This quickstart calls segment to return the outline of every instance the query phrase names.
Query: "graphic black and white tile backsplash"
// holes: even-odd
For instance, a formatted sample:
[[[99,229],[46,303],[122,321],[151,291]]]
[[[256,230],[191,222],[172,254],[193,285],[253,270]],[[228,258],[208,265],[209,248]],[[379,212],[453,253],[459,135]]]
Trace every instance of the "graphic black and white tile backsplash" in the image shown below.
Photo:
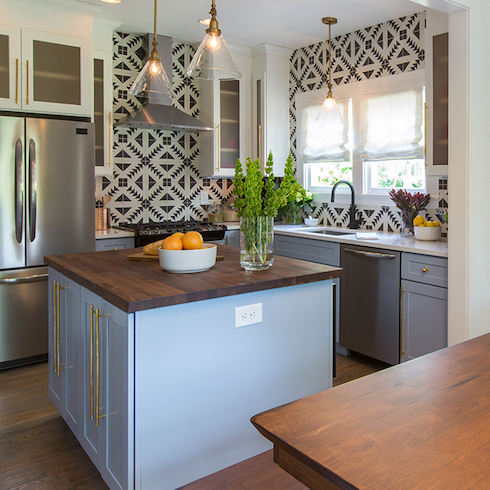
[[[112,224],[116,225],[121,222],[135,223],[152,221],[202,219],[206,218],[206,211],[200,204],[200,193],[203,188],[208,194],[210,204],[228,197],[232,188],[232,181],[225,179],[200,179],[199,174],[199,156],[198,133],[187,134],[150,129],[139,129],[115,126],[113,138],[114,172],[112,176],[99,178],[96,187],[96,196],[99,200],[102,195],[109,194],[112,198],[109,204]],[[114,75],[113,81],[114,95],[113,107],[115,120],[127,113],[132,113],[142,108],[139,100],[129,94],[129,88],[142,67],[144,54],[147,48],[142,37],[131,34],[114,33],[113,59]],[[199,115],[199,90],[198,83],[185,75],[185,69],[191,60],[195,50],[189,45],[174,43],[172,47],[174,106],[193,116]]]
[[[332,40],[332,70],[333,86],[398,74],[424,68],[425,64],[424,44],[425,11],[416,14],[385,22],[337,37]],[[290,84],[289,88],[290,106],[290,151],[296,162],[296,115],[295,98],[296,94],[326,88],[328,81],[328,40],[298,49],[292,52],[290,64]],[[390,232],[399,232],[401,228],[400,212],[393,206],[358,206],[362,221],[361,228]],[[326,202],[313,209],[313,215],[318,218],[323,225],[346,227],[349,221],[348,208]],[[439,179],[438,208],[447,208],[447,179]],[[427,217],[435,220],[435,208],[427,210]],[[443,225],[442,235],[447,236],[447,225]]]

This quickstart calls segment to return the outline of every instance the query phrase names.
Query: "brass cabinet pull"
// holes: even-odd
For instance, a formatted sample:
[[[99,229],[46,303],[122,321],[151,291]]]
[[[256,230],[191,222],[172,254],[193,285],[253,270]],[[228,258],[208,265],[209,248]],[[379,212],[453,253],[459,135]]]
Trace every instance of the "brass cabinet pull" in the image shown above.
[[[403,350],[403,294],[406,292],[402,286],[400,289],[400,321],[399,342],[399,357],[401,361],[402,357],[405,353]]]
[[[258,129],[258,157],[261,162],[264,162],[264,160],[262,157],[262,125],[259,124]]]
[[[429,271],[429,268],[424,267],[423,269],[422,267],[422,272],[426,273],[427,272]]]
[[[221,149],[220,130],[220,124],[218,124],[216,125],[217,131],[217,146],[218,150],[217,163],[217,170],[218,172],[220,171],[220,167]]]
[[[111,158],[112,156],[112,115],[110,111],[109,110],[108,117],[109,128],[108,147],[109,145],[108,151],[109,157],[108,164],[110,168],[112,164]]]
[[[99,309],[95,309],[95,363],[96,375],[95,380],[96,384],[95,391],[95,425],[98,426],[99,424],[99,419],[105,417],[105,415],[99,415],[100,407],[100,355],[99,318],[107,315],[99,313]]]
[[[28,106],[29,102],[29,63],[27,59],[26,61],[26,103]]]
[[[93,381],[93,349],[94,327],[94,307],[91,303],[90,308],[90,316],[89,339],[89,361],[90,395],[90,419],[93,419],[94,415],[94,404]]]
[[[61,367],[61,361],[60,354],[61,350],[60,333],[60,289],[66,289],[66,286],[61,286],[59,282],[53,279],[53,362],[54,372],[60,377],[60,371],[66,369],[63,367]]]
[[[15,104],[18,104],[18,88],[19,78],[18,74],[19,70],[19,61],[20,60],[16,59],[16,69],[15,94]]]
[[[53,279],[53,363],[54,373],[59,374],[57,368],[57,350],[58,346],[57,339],[57,324],[58,326],[57,317],[58,312],[57,299],[57,281]]]

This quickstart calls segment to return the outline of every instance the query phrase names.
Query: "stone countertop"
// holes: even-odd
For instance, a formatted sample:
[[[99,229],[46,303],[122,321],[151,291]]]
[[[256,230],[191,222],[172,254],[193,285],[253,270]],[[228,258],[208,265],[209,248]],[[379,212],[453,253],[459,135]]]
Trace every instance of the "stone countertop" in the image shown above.
[[[351,230],[343,228],[331,227],[310,227],[303,225],[274,225],[274,233],[278,235],[285,235],[354,245],[358,244],[375,248],[443,257],[448,257],[448,245],[446,241],[423,241],[412,238],[405,237],[395,233],[382,233],[369,230]],[[322,229],[326,230],[341,231],[345,231],[346,235],[325,235],[316,233],[313,231]],[[376,234],[377,239],[366,239],[361,237],[364,235],[371,235]]]
[[[99,239],[125,238],[130,238],[135,236],[134,231],[123,230],[115,228],[110,228],[103,230],[95,230],[95,236],[96,240]]]
[[[127,260],[129,255],[141,253],[141,249],[128,249],[49,256],[45,257],[46,264],[126,312],[130,313],[138,311],[240,294],[308,283],[341,277],[342,270],[334,267],[278,256],[274,257],[274,264],[269,270],[258,272],[247,272],[239,266],[240,254],[238,247],[218,245],[218,254],[224,256],[224,260],[218,262],[208,271],[189,274],[172,274],[161,269],[158,260],[146,261]]]

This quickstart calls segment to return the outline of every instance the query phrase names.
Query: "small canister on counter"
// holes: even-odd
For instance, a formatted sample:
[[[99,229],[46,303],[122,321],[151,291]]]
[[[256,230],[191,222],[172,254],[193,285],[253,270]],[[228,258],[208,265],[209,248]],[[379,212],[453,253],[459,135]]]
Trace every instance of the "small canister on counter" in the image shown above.
[[[208,221],[211,222],[222,222],[224,219],[222,206],[216,203],[215,202],[208,210]]]

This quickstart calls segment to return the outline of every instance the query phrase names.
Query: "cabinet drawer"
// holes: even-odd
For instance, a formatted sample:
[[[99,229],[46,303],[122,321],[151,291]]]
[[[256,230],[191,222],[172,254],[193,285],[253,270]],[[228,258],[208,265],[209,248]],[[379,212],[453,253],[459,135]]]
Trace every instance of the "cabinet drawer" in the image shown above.
[[[115,250],[123,249],[134,248],[134,238],[130,237],[123,238],[116,238],[96,239],[96,251]]]
[[[307,238],[300,238],[276,234],[274,237],[274,244],[275,254],[323,264],[336,267],[340,267],[340,244],[326,241]]]
[[[404,279],[426,284],[447,288],[448,277],[447,270],[447,258],[407,253],[402,253],[402,260],[401,277]]]

